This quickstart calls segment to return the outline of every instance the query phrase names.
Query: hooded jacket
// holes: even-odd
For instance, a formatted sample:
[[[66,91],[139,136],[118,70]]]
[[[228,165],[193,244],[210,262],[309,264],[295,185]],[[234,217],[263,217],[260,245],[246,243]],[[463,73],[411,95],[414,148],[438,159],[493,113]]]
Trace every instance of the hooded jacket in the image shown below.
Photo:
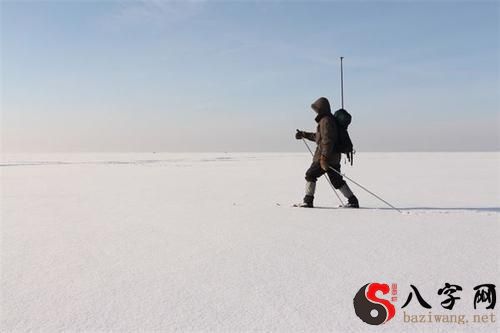
[[[318,162],[322,154],[332,165],[338,164],[340,161],[341,154],[333,151],[334,146],[338,143],[338,134],[337,125],[331,111],[329,101],[324,97],[319,97],[311,106],[312,109],[318,113],[315,119],[318,125],[317,126],[316,133],[305,133],[305,138],[306,138],[317,143],[317,147],[313,159],[314,162]]]

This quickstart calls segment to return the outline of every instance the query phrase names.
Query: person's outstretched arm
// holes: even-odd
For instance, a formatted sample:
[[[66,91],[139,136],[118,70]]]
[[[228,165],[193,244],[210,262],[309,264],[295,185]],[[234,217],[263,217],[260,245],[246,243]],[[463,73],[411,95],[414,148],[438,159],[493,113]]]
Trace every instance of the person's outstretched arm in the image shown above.
[[[311,141],[315,141],[316,139],[316,133],[309,132],[297,130],[295,137],[300,140],[300,139],[304,138]]]

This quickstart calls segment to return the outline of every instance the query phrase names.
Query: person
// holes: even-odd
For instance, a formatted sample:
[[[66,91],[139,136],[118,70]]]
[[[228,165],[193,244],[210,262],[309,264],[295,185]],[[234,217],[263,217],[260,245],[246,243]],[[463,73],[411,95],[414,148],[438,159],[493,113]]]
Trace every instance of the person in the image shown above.
[[[338,144],[338,137],[337,124],[335,119],[331,112],[329,100],[324,97],[319,97],[311,106],[312,110],[318,113],[314,120],[318,123],[316,133],[297,130],[295,137],[299,140],[304,138],[317,143],[317,147],[313,157],[312,163],[305,175],[306,183],[304,202],[298,206],[312,209],[317,179],[321,176],[326,173],[335,189],[337,189],[347,198],[348,202],[344,207],[353,208],[359,208],[359,204],[358,200],[340,174],[340,169],[341,153],[336,151],[336,144]],[[338,173],[330,169],[330,166],[335,169]]]

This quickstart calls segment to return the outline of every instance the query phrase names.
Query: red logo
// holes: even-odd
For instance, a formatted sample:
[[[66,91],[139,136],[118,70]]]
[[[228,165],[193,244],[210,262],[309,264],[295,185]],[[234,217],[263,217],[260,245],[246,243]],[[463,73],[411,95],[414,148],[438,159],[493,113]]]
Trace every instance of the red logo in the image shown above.
[[[374,325],[379,325],[385,323],[394,317],[395,313],[395,307],[389,300],[376,296],[379,291],[382,295],[386,295],[390,293],[390,288],[388,284],[384,283],[370,283],[365,285],[358,291],[353,300],[356,315],[367,324]]]

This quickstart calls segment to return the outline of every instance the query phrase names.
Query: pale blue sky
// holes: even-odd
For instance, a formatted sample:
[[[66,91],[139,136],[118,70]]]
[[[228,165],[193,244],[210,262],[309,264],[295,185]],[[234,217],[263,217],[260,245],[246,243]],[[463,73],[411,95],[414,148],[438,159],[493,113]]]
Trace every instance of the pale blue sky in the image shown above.
[[[292,138],[296,127],[313,130],[315,125],[309,106],[316,97],[325,96],[333,100],[334,108],[339,106],[339,56],[345,56],[345,88],[346,108],[353,114],[352,135],[358,151],[500,150],[500,2],[317,2],[213,1],[191,2],[142,1],[130,2],[106,1],[2,1],[1,8],[2,147],[7,151],[303,151],[303,146]]]

